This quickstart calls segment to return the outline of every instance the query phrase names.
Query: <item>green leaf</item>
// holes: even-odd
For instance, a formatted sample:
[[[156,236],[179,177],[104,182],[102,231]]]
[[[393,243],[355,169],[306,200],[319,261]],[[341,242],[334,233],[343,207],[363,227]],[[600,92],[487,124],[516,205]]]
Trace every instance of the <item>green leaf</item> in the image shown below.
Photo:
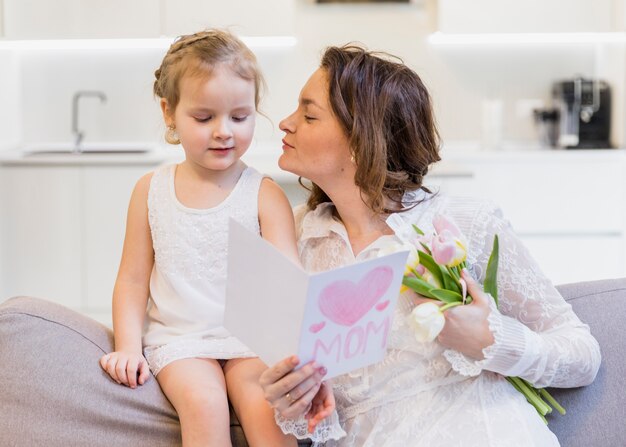
[[[412,226],[415,232],[418,234],[423,236],[424,234],[424,232],[418,227],[414,224]]]
[[[493,298],[498,307],[497,279],[497,275],[499,256],[499,246],[498,237],[496,234],[494,238],[492,251],[488,262],[487,267],[485,278],[483,286],[485,292],[490,294]]]
[[[430,292],[435,298],[446,303],[462,302],[462,297],[460,294],[450,290],[440,289],[432,289]]]
[[[461,289],[454,277],[450,273],[447,268],[440,266],[444,283],[444,288],[448,290],[456,292],[460,294],[461,293]]]
[[[406,276],[403,279],[402,283],[409,288],[419,294],[428,298],[436,299],[431,293],[433,286],[428,283],[422,279],[414,277]]]
[[[418,251],[422,251],[428,253],[426,254],[432,255],[430,248],[424,243],[422,242],[420,242],[420,244],[423,250],[420,250],[418,247]]]
[[[435,278],[439,284],[444,285],[443,275],[440,267],[429,254],[421,251],[418,252],[419,258],[419,263],[432,273]]]

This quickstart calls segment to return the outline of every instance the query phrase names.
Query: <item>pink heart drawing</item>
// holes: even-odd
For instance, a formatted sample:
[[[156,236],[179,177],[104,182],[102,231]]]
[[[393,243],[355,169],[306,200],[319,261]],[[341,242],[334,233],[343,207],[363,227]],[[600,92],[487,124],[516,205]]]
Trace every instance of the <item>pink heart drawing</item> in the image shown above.
[[[322,322],[314,324],[311,325],[309,329],[310,332],[313,333],[317,333],[323,329],[325,326],[326,324],[323,320]]]
[[[370,270],[357,284],[348,280],[339,280],[324,288],[319,296],[318,305],[322,314],[335,323],[345,326],[351,326],[362,318],[386,292],[390,285],[393,277],[393,270],[387,266],[382,266]]]
[[[386,301],[379,303],[375,306],[376,310],[381,311],[382,311],[385,309],[386,309],[390,302],[391,301],[387,300]]]

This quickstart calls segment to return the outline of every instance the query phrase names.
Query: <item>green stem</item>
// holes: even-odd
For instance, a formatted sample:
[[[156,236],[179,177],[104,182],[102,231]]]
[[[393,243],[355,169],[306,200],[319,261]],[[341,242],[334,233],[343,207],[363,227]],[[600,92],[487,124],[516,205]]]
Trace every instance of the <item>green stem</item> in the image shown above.
[[[538,390],[541,396],[553,407],[562,415],[566,415],[566,411],[547,390],[543,389]]]
[[[515,382],[517,386],[526,398],[537,410],[543,417],[552,410],[544,401],[533,392],[523,380],[517,377],[511,377],[510,379]]]
[[[440,307],[440,310],[442,313],[450,308],[461,305],[463,305],[463,302],[459,301],[457,301],[455,302],[449,303],[444,305]]]

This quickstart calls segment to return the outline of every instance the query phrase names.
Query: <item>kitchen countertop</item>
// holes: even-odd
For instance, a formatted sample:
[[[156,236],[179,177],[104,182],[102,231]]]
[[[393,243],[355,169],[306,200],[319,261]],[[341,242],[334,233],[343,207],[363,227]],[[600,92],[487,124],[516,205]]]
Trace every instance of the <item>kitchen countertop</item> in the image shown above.
[[[450,147],[444,147],[441,152],[442,161],[434,165],[430,170],[428,177],[465,177],[473,175],[471,171],[464,163],[473,162],[500,162],[504,161],[537,162],[563,159],[572,162],[600,161],[613,160],[626,160],[626,149],[588,150],[536,150],[484,151]],[[100,152],[88,153],[44,153],[30,154],[18,149],[0,151],[0,166],[101,166],[146,165],[157,166],[163,164],[181,162],[184,157],[181,149],[167,145],[152,145],[152,150],[143,153],[133,152],[125,153],[121,151],[105,153]],[[281,153],[279,142],[258,142],[248,150],[243,159],[247,164],[270,176],[279,182],[297,182],[297,175],[283,171],[278,167],[278,159]]]

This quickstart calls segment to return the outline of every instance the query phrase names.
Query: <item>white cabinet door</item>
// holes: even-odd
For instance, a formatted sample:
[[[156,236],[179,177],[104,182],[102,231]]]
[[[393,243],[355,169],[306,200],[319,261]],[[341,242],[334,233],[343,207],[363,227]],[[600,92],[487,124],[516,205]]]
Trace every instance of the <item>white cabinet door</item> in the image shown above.
[[[211,27],[227,27],[238,35],[257,36],[269,35],[270,36],[294,34],[294,12],[297,2],[293,0],[232,0],[220,2],[214,2],[203,0],[164,0],[164,8],[162,12],[164,30],[161,31],[166,35],[174,35],[187,34]]]
[[[548,32],[604,32],[613,31],[614,15],[618,10],[613,0],[597,0],[593,1],[585,0],[503,0],[438,0],[438,31],[450,33],[482,33],[499,32],[503,33]]]
[[[28,166],[13,166],[2,170],[0,181],[2,232],[2,269],[0,273],[0,295],[2,299],[17,295],[28,295],[49,299],[76,309],[81,307],[81,250],[80,175],[76,167]]]
[[[109,0],[104,2],[89,0],[4,0],[4,36],[11,39],[52,39],[75,38],[115,38],[156,37],[160,36],[160,15],[159,2],[152,0]]]
[[[85,290],[85,309],[91,312],[100,312],[110,316],[112,293],[122,253],[128,205],[133,188],[140,177],[155,168],[148,166],[85,166],[83,170],[83,190],[84,202],[83,213],[84,233],[82,250],[83,256]]]
[[[537,262],[542,272],[556,284],[560,284],[583,281],[622,277],[626,275],[624,268],[624,241],[622,237],[616,236],[584,236],[574,237],[570,236],[556,237],[526,236],[521,238],[531,255]]]
[[[577,158],[567,159],[567,153],[562,157],[522,157],[507,159],[496,157],[477,160],[465,159],[456,161],[472,172],[473,177],[466,179],[441,179],[443,190],[451,194],[474,196],[491,199],[502,208],[505,216],[513,225],[517,232],[525,234],[621,234],[624,230],[624,206],[626,195],[624,188],[624,162],[616,159],[609,160]]]

